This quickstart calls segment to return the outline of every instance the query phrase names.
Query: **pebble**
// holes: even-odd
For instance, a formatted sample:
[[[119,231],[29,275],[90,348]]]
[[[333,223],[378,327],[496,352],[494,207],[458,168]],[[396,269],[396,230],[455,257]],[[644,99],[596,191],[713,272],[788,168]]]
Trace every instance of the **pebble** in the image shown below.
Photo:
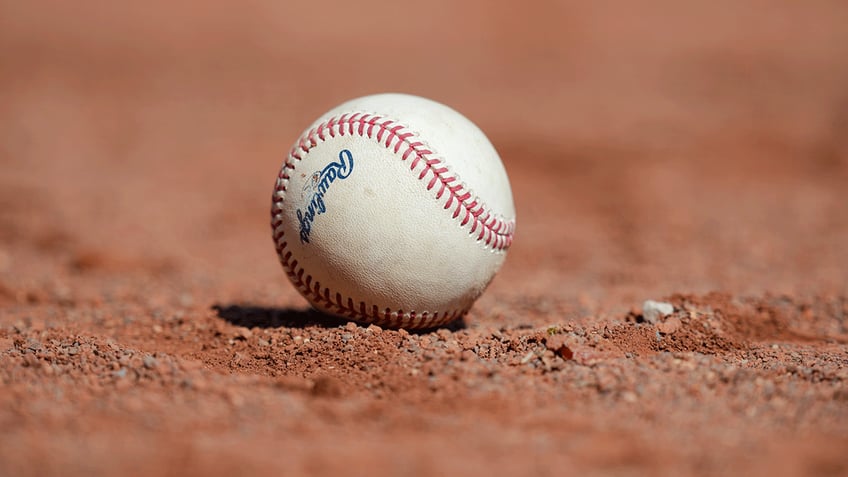
[[[656,326],[659,333],[667,335],[672,334],[679,330],[682,325],[682,323],[680,319],[676,317],[672,317],[664,322],[657,323]]]
[[[674,308],[672,304],[664,302],[659,302],[651,300],[646,300],[642,306],[642,315],[646,322],[656,323],[659,319],[672,314],[674,312]]]
[[[622,400],[629,403],[633,403],[637,401],[638,399],[637,395],[631,391],[626,391],[621,394],[621,396]]]
[[[572,359],[574,354],[572,349],[568,347],[567,337],[564,335],[554,335],[547,338],[545,343],[548,350],[552,351],[555,354],[565,360]]]
[[[143,366],[148,369],[154,369],[157,365],[158,364],[157,359],[150,355],[145,355],[143,359]]]

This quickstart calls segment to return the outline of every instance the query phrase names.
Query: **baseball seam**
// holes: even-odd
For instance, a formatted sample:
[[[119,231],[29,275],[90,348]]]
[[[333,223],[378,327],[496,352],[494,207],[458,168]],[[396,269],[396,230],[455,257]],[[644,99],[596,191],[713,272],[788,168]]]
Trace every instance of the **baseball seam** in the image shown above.
[[[449,211],[452,220],[460,220],[460,227],[470,225],[469,234],[495,252],[505,251],[511,245],[515,226],[514,220],[507,220],[487,210],[483,203],[454,175],[440,158],[422,142],[414,139],[416,134],[396,121],[382,116],[365,113],[347,113],[327,119],[301,136],[292,149],[278,176],[272,200],[271,221],[273,236],[280,261],[293,284],[310,297],[313,303],[336,313],[355,319],[362,319],[402,326],[429,327],[455,320],[467,313],[467,309],[436,313],[383,309],[373,304],[370,310],[362,300],[357,305],[351,297],[345,297],[326,288],[322,290],[320,283],[298,266],[298,260],[292,258],[292,252],[287,249],[281,212],[291,171],[295,170],[295,163],[312,149],[329,138],[348,135],[355,135],[373,140],[392,152],[404,162],[409,161],[411,171],[416,174],[419,181],[426,181],[427,191],[436,190],[435,199],[445,201],[443,208]]]

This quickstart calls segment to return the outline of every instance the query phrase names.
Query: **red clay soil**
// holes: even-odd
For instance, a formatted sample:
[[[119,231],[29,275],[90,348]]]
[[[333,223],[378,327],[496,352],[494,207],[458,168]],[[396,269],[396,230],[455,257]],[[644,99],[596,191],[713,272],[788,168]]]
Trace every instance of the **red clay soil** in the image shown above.
[[[606,2],[431,2],[413,8],[367,1],[332,4],[216,1],[197,5],[0,1],[0,391],[0,476],[233,475],[848,475],[848,20],[845,2],[653,1],[613,6]],[[268,220],[273,179],[291,142],[317,115],[345,99],[381,91],[400,91],[431,97],[461,110],[489,134],[510,173],[517,209],[517,236],[503,269],[464,322],[428,332],[379,329],[313,313],[288,283],[275,257]],[[650,324],[640,312],[647,298],[674,304],[674,314]]]

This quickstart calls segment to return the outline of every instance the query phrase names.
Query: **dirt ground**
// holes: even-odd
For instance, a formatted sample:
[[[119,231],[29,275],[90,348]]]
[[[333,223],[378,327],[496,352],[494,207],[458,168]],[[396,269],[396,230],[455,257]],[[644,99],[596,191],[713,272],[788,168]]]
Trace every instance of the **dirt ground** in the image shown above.
[[[848,4],[840,1],[534,1],[327,2],[215,1],[202,3],[0,1],[0,476],[458,475],[848,475]],[[518,232],[503,269],[464,322],[424,333],[350,324],[312,312],[288,282],[275,256],[268,220],[273,180],[293,140],[319,114],[348,98],[384,91],[408,92],[450,104],[476,122],[498,147],[512,181]],[[676,312],[655,323],[645,321],[640,308],[647,298],[671,302]]]

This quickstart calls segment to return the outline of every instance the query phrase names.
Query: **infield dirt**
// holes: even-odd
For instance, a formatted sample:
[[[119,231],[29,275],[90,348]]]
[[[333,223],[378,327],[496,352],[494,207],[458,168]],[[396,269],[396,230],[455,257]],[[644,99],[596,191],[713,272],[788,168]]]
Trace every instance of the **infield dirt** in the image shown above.
[[[415,7],[368,1],[324,5],[216,1],[199,6],[155,2],[137,6],[91,2],[0,2],[0,421],[0,476],[167,475],[847,475],[848,462],[848,3],[827,1],[613,2],[524,2],[518,14],[513,3],[434,1]],[[313,313],[287,281],[276,259],[268,222],[272,183],[289,145],[318,114],[346,99],[385,90],[423,95],[452,106],[480,125],[499,150],[511,179],[517,210],[517,234],[504,267],[465,321],[442,329],[415,333],[355,324]],[[654,324],[643,320],[640,304],[647,299],[671,302],[676,312]]]

